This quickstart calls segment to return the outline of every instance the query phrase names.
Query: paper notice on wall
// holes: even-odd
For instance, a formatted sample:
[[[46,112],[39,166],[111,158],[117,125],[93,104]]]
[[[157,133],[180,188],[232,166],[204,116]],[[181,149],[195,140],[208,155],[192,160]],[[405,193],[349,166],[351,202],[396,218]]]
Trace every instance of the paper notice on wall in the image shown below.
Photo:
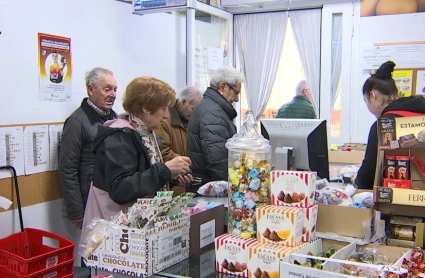
[[[72,95],[71,78],[72,74],[71,39],[69,38],[51,35],[39,33],[38,36],[38,56],[39,78],[39,100],[44,101],[67,102],[72,100]]]
[[[208,47],[208,69],[211,70],[217,70],[217,69],[222,67],[223,65],[223,51],[220,46],[219,48],[213,47]]]
[[[50,171],[54,171],[58,170],[58,165],[59,151],[62,134],[63,125],[49,125],[49,154],[50,160],[49,158],[50,164],[49,162],[50,167]]]
[[[222,45],[223,61],[223,66],[228,66],[229,64],[229,59],[227,43],[226,41],[222,41]]]
[[[399,94],[400,97],[404,97],[411,96],[412,94],[412,86],[413,70],[395,70],[393,73],[393,78],[395,81]]]
[[[421,71],[417,71],[416,86],[416,94],[420,95],[418,94],[424,95],[425,93],[425,71],[423,70]]]
[[[27,175],[49,171],[49,134],[47,125],[37,125],[35,126],[29,126],[25,127],[24,132],[24,143],[25,165],[25,174]]]
[[[361,56],[362,68],[366,70],[374,69],[378,69],[382,64],[388,61],[394,61],[396,64],[396,68],[400,69],[421,68],[425,68],[425,44],[411,44],[407,43],[405,44],[401,43],[396,45],[372,46],[363,46],[361,50]]]
[[[18,176],[25,174],[24,167],[25,164],[24,159],[23,129],[24,127],[20,126],[18,127],[4,127],[0,128],[0,166],[13,166],[15,169]],[[11,177],[11,172],[6,170],[0,172],[0,179]]]

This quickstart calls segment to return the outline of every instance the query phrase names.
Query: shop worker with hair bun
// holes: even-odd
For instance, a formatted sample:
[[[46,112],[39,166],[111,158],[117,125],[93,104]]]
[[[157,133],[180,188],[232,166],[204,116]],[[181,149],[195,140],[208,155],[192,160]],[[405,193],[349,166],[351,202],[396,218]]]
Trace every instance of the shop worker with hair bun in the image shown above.
[[[425,99],[421,96],[399,97],[398,90],[392,75],[395,66],[394,62],[388,61],[380,66],[378,70],[367,79],[363,87],[363,92],[364,100],[370,112],[378,118],[383,117],[388,117],[393,118],[425,115]],[[359,170],[356,177],[355,182],[359,189],[373,189],[376,169],[378,150],[378,142],[377,121],[372,126],[370,130],[365,157]]]

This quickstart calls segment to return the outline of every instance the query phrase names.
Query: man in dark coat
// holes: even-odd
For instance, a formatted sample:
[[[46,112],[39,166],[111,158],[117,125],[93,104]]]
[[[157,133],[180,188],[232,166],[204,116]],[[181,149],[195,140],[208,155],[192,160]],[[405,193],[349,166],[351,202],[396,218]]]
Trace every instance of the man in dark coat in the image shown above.
[[[217,70],[212,77],[210,82],[210,86],[205,92],[202,100],[194,109],[188,125],[187,151],[187,155],[192,161],[192,170],[193,176],[202,179],[202,184],[212,181],[223,180],[228,181],[228,152],[225,146],[227,140],[235,135],[237,131],[236,127],[233,121],[237,115],[237,113],[232,104],[238,101],[244,76],[234,68],[226,67]]]
[[[74,225],[81,229],[93,171],[94,157],[91,147],[93,141],[98,131],[98,127],[103,125],[104,122],[116,118],[116,114],[112,109],[116,96],[117,84],[112,72],[110,70],[101,68],[94,68],[86,74],[85,78],[88,97],[83,99],[81,106],[72,113],[66,120],[64,125],[59,153],[59,164],[58,169],[60,181],[62,186],[67,215]]]

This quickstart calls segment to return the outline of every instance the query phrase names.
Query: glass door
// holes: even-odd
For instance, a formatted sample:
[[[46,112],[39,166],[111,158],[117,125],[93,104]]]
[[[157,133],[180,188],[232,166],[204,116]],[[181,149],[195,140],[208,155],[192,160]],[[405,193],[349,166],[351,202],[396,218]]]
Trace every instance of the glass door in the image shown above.
[[[187,63],[187,85],[196,87],[203,92],[209,86],[210,78],[217,69],[224,66],[233,66],[233,14],[220,9],[198,1],[196,4],[196,8],[192,8],[187,10]]]

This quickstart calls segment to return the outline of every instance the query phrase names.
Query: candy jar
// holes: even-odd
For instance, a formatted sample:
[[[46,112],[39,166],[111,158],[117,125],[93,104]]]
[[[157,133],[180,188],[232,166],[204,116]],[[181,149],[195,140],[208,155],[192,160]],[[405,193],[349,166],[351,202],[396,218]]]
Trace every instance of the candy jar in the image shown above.
[[[245,116],[243,125],[239,133],[234,136],[227,141],[226,146],[228,150],[228,170],[229,182],[228,197],[229,201],[228,214],[228,233],[245,237],[256,237],[256,226],[255,209],[260,206],[270,204],[270,173],[271,147],[269,141],[257,133],[257,124],[253,115],[252,111],[248,111]]]

